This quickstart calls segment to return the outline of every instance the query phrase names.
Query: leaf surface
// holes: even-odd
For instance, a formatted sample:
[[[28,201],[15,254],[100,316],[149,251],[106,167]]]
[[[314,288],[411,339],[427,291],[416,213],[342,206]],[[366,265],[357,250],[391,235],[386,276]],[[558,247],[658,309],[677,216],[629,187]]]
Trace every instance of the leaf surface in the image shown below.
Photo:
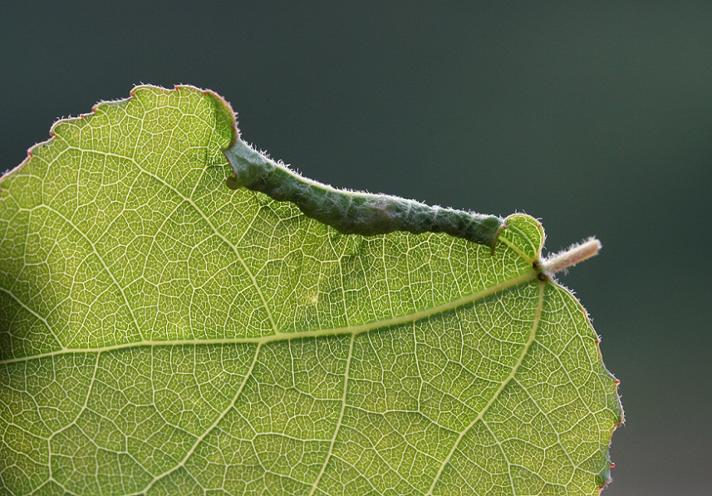
[[[509,216],[493,248],[443,233],[347,234],[302,214],[297,206],[245,188],[229,189],[224,183],[233,173],[223,151],[239,142],[231,108],[216,94],[184,86],[169,90],[142,85],[127,100],[98,104],[91,114],[55,123],[50,141],[34,147],[25,162],[0,180],[0,491],[13,494],[518,494],[595,494],[608,478],[608,448],[613,430],[622,417],[615,380],[602,364],[597,337],[581,305],[568,291],[536,270],[545,234],[537,221],[525,215]]]

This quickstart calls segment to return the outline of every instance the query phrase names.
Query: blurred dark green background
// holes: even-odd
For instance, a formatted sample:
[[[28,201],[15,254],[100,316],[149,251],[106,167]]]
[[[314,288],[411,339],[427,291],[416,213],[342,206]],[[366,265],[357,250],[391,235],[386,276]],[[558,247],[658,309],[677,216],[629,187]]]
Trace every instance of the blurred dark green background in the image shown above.
[[[433,203],[499,214],[524,211],[542,219],[548,232],[548,249],[557,250],[594,233],[605,243],[603,254],[563,278],[588,308],[602,337],[605,363],[620,378],[628,423],[614,435],[615,480],[605,495],[704,495],[712,485],[712,404],[710,378],[712,294],[707,254],[712,248],[710,196],[712,189],[712,2],[431,2],[352,3],[240,2],[212,6],[209,2],[69,3],[3,2],[0,8],[0,170],[18,164],[31,144],[46,139],[54,118],[88,111],[96,100],[125,97],[134,83],[189,83],[214,89],[234,103],[245,138],[314,177],[336,185],[393,193]]]

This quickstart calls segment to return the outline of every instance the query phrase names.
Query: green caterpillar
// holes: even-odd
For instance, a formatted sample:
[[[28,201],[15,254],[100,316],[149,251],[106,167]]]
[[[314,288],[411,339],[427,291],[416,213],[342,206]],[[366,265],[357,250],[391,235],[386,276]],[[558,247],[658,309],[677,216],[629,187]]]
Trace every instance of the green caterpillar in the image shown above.
[[[480,214],[466,211],[427,205],[416,201],[388,195],[340,190],[303,177],[286,167],[273,161],[239,139],[224,152],[236,174],[228,178],[227,185],[233,189],[243,187],[264,193],[276,200],[292,202],[307,216],[331,226],[345,234],[375,235],[399,231],[415,233],[441,232],[494,248],[497,236],[504,224],[503,220],[496,216]]]

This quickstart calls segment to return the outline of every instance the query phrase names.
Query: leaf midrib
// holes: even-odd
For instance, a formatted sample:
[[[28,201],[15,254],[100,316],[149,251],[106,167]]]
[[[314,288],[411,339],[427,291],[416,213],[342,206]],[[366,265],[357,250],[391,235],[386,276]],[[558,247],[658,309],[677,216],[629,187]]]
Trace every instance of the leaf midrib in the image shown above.
[[[368,322],[363,324],[333,328],[271,334],[263,336],[207,339],[203,338],[175,340],[145,340],[91,348],[71,348],[67,347],[54,351],[10,359],[0,360],[0,365],[8,365],[40,359],[72,354],[85,354],[109,352],[145,347],[174,346],[191,346],[245,344],[263,345],[268,343],[310,338],[350,335],[359,335],[373,330],[401,325],[426,319],[465,306],[536,279],[538,274],[535,270],[529,268],[512,278],[476,292],[445,303],[399,316]]]

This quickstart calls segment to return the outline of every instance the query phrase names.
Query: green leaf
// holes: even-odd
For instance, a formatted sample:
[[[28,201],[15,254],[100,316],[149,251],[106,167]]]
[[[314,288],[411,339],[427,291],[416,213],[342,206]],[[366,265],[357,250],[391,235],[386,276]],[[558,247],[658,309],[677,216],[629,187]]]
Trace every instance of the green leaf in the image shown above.
[[[141,86],[125,101],[98,104],[91,114],[55,123],[50,141],[34,147],[24,164],[0,179],[0,491],[15,494],[520,494],[596,494],[609,474],[608,447],[614,427],[623,420],[615,381],[602,365],[597,336],[578,300],[539,269],[543,230],[537,221],[525,215],[508,216],[493,247],[443,233],[390,232],[349,235],[333,210],[320,221],[304,216],[298,206],[246,188],[229,189],[224,182],[234,174],[222,151],[240,144],[230,107],[215,94],[183,86],[170,90]]]

